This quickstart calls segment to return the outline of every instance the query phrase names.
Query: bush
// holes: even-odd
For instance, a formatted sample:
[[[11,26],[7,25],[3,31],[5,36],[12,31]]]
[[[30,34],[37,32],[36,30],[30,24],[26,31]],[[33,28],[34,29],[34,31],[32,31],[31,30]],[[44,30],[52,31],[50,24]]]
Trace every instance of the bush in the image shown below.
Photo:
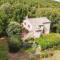
[[[12,17],[12,15],[13,9],[9,3],[6,3],[0,6],[0,34],[2,35],[6,35],[6,29]]]
[[[10,37],[10,40],[8,41],[9,51],[11,52],[15,52],[19,51],[21,43],[20,39],[15,36]]]
[[[41,36],[41,37],[35,40],[40,46],[41,44],[42,49],[46,49],[51,48],[60,44],[60,34],[50,33],[51,34]]]
[[[23,1],[21,0],[20,2],[19,0],[16,1],[16,0],[8,0],[8,1],[7,0],[6,1],[5,0],[2,0],[0,1],[0,36],[1,34],[5,34],[6,35],[6,28],[7,28],[7,26],[11,20],[13,20],[21,23],[23,21],[26,15],[28,15],[28,17],[45,17],[45,16],[50,19],[49,20],[51,20],[52,21],[52,24],[51,24],[51,30],[52,32],[57,32],[57,33],[60,33],[60,27],[59,26],[60,26],[60,8],[56,9],[56,7],[60,7],[60,4],[56,2],[53,2],[53,1],[48,1],[46,0],[46,1],[43,0],[43,1],[41,0],[41,1],[38,0],[38,1],[37,0],[36,1],[34,0],[31,1],[30,0],[25,1],[25,0]],[[47,8],[47,7],[50,7],[50,8]],[[51,8],[51,7],[54,7],[54,8]],[[44,2],[42,3],[42,2]],[[49,3],[49,2],[51,2]],[[19,2],[18,2],[19,1]],[[45,3],[46,3],[46,4]]]
[[[33,39],[28,39],[24,41],[23,40],[21,47],[23,50],[27,50],[31,48],[32,48],[33,42],[34,42]]]
[[[8,26],[7,30],[6,31],[9,37],[10,37],[14,35],[20,36],[21,29],[20,24],[14,21],[11,21],[9,25]]]
[[[46,58],[52,56],[53,56],[54,52],[55,51],[44,50],[46,51],[41,51],[40,57],[42,58]]]
[[[8,26],[7,33],[9,38],[8,43],[9,43],[9,47],[13,49],[12,50],[16,51],[14,50],[17,49],[20,47],[21,43],[21,34],[20,36],[21,31],[20,24],[16,22],[12,21],[14,22],[10,22],[10,24]]]

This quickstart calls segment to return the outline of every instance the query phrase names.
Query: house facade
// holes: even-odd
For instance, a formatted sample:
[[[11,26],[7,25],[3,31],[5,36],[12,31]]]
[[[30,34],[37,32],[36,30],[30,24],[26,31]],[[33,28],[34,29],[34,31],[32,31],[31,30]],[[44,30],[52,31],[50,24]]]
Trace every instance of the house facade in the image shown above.
[[[50,27],[51,21],[45,17],[41,17],[39,18],[27,18],[23,21],[22,26],[23,24],[23,30],[26,30],[24,31],[23,32],[23,40],[27,39],[28,38],[39,38],[41,34],[48,34],[50,31]]]

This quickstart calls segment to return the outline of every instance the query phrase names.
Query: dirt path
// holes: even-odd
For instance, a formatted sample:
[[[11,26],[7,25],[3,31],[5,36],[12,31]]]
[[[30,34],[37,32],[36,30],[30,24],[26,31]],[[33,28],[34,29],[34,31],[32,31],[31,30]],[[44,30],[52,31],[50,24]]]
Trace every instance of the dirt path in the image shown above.
[[[9,55],[9,60],[26,60],[28,55],[30,55],[25,52],[19,52],[17,53],[11,53],[7,54]]]
[[[27,60],[28,54],[24,52],[19,52],[15,54],[9,54],[10,58],[9,60]],[[38,60],[60,60],[60,51],[55,51],[54,55],[51,57],[40,59]]]
[[[51,57],[45,58],[41,60],[60,60],[60,51],[55,51],[54,55]]]

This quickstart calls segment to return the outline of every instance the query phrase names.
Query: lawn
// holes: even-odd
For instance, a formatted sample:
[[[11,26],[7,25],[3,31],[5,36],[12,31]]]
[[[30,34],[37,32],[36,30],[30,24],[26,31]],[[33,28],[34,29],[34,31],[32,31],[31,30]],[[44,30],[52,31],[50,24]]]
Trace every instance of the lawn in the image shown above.
[[[0,38],[0,60],[8,60],[8,54],[7,51],[8,53],[7,49],[8,51],[6,41],[4,38]]]

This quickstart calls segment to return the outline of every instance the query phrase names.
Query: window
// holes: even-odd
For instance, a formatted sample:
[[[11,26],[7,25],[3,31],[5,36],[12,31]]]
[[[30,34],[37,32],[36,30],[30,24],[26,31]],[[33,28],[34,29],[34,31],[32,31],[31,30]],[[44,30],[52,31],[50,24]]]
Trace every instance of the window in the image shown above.
[[[40,32],[42,30],[36,30],[36,32]]]
[[[40,29],[43,25],[39,25]]]
[[[30,28],[30,25],[27,26]]]

